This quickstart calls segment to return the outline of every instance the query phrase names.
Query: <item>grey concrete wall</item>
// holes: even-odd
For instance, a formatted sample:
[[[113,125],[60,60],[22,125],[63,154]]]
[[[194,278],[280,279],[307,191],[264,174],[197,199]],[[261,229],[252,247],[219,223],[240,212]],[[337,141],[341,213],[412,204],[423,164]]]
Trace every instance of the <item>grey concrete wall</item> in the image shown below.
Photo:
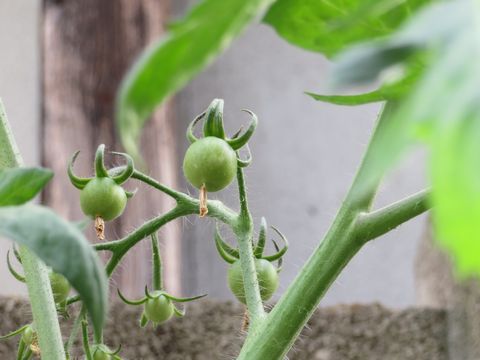
[[[329,105],[313,101],[301,92],[325,90],[329,63],[319,55],[298,49],[283,41],[267,26],[255,25],[204,73],[195,80],[178,97],[179,120],[183,122],[184,127],[216,97],[225,98],[226,125],[232,133],[249,118],[239,111],[243,108],[252,109],[259,117],[258,129],[251,142],[254,163],[246,170],[250,202],[256,225],[264,215],[270,223],[280,228],[289,238],[291,245],[285,259],[280,292],[284,291],[322,238],[340,205],[355,172],[368,139],[379,107],[375,105],[352,108]],[[414,282],[413,259],[424,221],[419,218],[388,235],[367,245],[349,265],[323,300],[323,304],[379,301],[389,306],[400,307],[414,303]],[[212,234],[213,222],[192,218],[185,223],[187,257],[185,263],[184,281],[189,293],[208,293],[212,296],[231,298],[225,279],[226,266],[215,253]],[[421,189],[424,180],[421,153],[416,153],[403,162],[386,181],[380,192],[378,204],[385,204]],[[234,187],[226,194],[210,194],[211,198],[219,197],[236,207],[237,200]]]
[[[40,162],[39,145],[39,111],[40,107],[39,100],[39,46],[38,39],[40,0],[0,0],[0,97],[3,101],[14,133],[26,164],[35,165]],[[5,262],[6,252],[10,246],[10,242],[0,239],[0,294],[26,293],[25,287],[14,280],[8,273]]]

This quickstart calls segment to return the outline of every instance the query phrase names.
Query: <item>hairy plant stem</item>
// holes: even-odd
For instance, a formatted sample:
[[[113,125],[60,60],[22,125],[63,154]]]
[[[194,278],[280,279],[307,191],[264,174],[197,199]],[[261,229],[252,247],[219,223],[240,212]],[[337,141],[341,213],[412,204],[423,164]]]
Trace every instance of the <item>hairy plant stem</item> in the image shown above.
[[[237,174],[237,178],[239,191],[240,205],[240,212],[236,223],[233,229],[238,241],[240,263],[242,271],[243,280],[245,295],[250,321],[250,329],[255,329],[257,323],[265,317],[265,313],[260,293],[255,264],[255,257],[253,251],[253,223],[251,215],[248,208],[248,204],[245,180],[242,167],[238,167]]]
[[[30,252],[28,248],[21,246],[19,250],[25,275],[33,317],[38,336],[39,345],[42,353],[42,358],[52,360],[65,360],[65,355],[56,308],[50,284],[47,267],[34,254]],[[9,126],[2,102],[0,100],[0,168],[7,167],[19,167],[23,166],[23,161]]]
[[[162,266],[162,262],[159,248],[158,239],[156,232],[151,234],[152,257],[152,274],[153,290],[163,290]]]
[[[323,240],[303,267],[295,279],[273,309],[254,331],[249,333],[239,356],[238,360],[249,360],[282,359],[287,353],[317,306],[326,291],[350,260],[373,235],[379,235],[400,224],[428,209],[423,199],[426,193],[391,208],[385,209],[376,214],[365,215],[371,208],[380,179],[375,179],[376,183],[365,191],[363,185],[370,174],[367,170],[372,150],[369,146],[351,187],[331,227]],[[387,103],[382,111],[370,144],[374,141],[379,129],[388,118],[394,105]],[[380,222],[388,218],[390,225],[386,226]],[[420,202],[423,206],[410,206]],[[362,219],[363,225],[356,225]]]

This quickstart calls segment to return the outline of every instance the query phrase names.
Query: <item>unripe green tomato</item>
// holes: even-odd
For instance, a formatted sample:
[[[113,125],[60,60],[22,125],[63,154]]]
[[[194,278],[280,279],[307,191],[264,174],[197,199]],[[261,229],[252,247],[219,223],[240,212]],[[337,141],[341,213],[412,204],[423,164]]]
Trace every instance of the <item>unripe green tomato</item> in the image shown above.
[[[125,208],[127,201],[127,197],[125,191],[121,186],[116,184],[111,178],[105,177],[91,179],[80,193],[80,204],[83,211],[86,215],[94,218],[98,216],[107,222],[114,219],[122,214]]]
[[[113,357],[109,354],[110,350],[104,345],[97,345],[93,350],[93,360],[111,360],[112,358]]]
[[[70,292],[71,287],[67,279],[62,275],[58,273],[52,271],[49,273],[49,277],[53,295],[55,303],[60,303],[64,302],[67,298]]]
[[[155,290],[151,295],[154,299],[149,299],[145,302],[144,307],[144,313],[147,319],[155,323],[162,323],[170,319],[174,313],[174,306],[169,298],[163,295],[158,296],[159,292]]]
[[[22,335],[22,339],[24,343],[28,346],[30,346],[33,342],[36,336],[35,332],[32,326],[30,325],[23,331]]]
[[[277,271],[273,265],[269,261],[262,259],[255,259],[255,264],[260,290],[260,294],[263,301],[267,300],[271,298],[277,289],[279,284],[279,279]],[[239,260],[230,265],[228,272],[228,285],[232,292],[239,301],[246,304],[245,293],[242,272],[240,261]]]
[[[237,169],[237,157],[235,152],[226,141],[216,137],[205,137],[191,144],[185,155],[183,165],[183,170],[186,178],[192,185],[200,189],[204,184],[207,191],[212,192],[218,191],[229,185],[235,177]]]

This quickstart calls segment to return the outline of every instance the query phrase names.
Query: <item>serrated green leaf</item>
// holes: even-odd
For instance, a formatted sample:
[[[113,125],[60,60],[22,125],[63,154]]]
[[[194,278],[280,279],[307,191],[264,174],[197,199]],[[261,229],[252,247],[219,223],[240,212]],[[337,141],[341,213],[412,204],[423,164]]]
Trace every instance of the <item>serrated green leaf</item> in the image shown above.
[[[381,0],[356,0],[338,1],[316,0],[278,0],[270,8],[263,21],[273,27],[277,33],[291,43],[300,47],[325,54],[327,57],[331,57],[348,46],[358,42],[383,37],[391,33],[418,8],[429,2],[429,0],[407,0],[403,1]]]
[[[255,17],[274,1],[272,0],[203,0],[197,4],[184,19],[176,22],[170,26],[170,32],[159,41],[143,53],[127,75],[122,84],[117,101],[117,124],[122,142],[127,151],[132,155],[139,158],[138,141],[145,122],[157,106],[161,103],[170,95],[182,87],[213,60]]]
[[[49,209],[41,206],[28,205],[0,208],[0,235],[28,248],[55,272],[63,274],[79,294],[91,317],[95,329],[98,334],[103,327],[107,312],[107,279],[106,274],[95,252],[76,226],[62,219]]]
[[[21,205],[31,200],[40,192],[53,176],[53,172],[44,168],[6,168],[4,169],[0,169],[0,206]]]

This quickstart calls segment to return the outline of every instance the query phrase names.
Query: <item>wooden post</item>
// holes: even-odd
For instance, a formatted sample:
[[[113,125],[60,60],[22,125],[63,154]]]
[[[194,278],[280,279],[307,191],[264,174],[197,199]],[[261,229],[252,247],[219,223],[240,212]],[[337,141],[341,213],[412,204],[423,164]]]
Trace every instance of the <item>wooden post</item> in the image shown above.
[[[70,219],[80,219],[82,215],[79,206],[78,191],[70,184],[66,174],[66,164],[75,150],[82,150],[76,165],[76,173],[89,177],[93,170],[93,154],[99,143],[105,143],[108,150],[121,150],[113,120],[115,95],[122,77],[142,49],[163,33],[169,10],[169,0],[81,0],[45,0],[43,15],[43,61],[42,65],[43,103],[43,164],[54,170],[56,175],[45,194],[45,202]],[[142,147],[151,175],[172,186],[176,186],[179,166],[176,153],[177,133],[171,114],[172,104],[168,103],[156,113],[146,129]],[[162,194],[140,187],[137,194],[129,201],[126,212],[120,219],[106,225],[106,240],[119,238],[148,218],[167,210],[173,203]],[[127,294],[138,295],[150,280],[150,254],[149,241],[144,241],[129,254],[115,274],[115,284]],[[179,294],[179,260],[180,238],[177,224],[171,224],[159,233],[160,239],[165,240],[162,248],[165,267],[166,286],[172,293]],[[139,184],[127,183],[126,188],[133,189]]]

